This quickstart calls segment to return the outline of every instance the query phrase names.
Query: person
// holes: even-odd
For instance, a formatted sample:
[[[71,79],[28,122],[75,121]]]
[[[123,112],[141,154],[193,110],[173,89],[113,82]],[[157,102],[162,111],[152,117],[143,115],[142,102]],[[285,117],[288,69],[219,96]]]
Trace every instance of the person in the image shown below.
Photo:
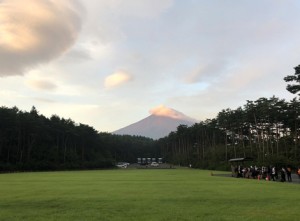
[[[299,166],[297,173],[300,180],[300,167]]]
[[[278,180],[279,180],[278,173],[278,171],[275,167],[275,179]]]
[[[254,167],[252,166],[250,166],[250,173],[252,178],[255,179],[255,174]]]
[[[236,165],[235,170],[235,177],[238,178],[238,173],[239,175],[238,171],[238,167]]]
[[[272,167],[271,178],[274,182],[276,178],[276,168],[274,167]]]
[[[285,182],[286,181],[286,177],[285,173],[287,172],[285,170],[282,166],[281,173],[281,182]]]
[[[242,177],[242,170],[243,168],[240,164],[238,167],[238,177]]]
[[[287,178],[288,182],[292,182],[291,172],[292,172],[291,168],[289,165],[286,170]]]
[[[272,170],[271,166],[268,166],[267,169],[267,177],[269,181],[271,180],[271,176]]]

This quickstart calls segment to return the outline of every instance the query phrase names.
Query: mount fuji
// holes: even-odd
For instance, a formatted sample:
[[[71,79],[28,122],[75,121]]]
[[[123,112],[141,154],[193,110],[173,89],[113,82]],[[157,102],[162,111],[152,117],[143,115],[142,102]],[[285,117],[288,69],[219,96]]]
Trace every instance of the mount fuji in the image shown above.
[[[131,135],[148,137],[154,139],[158,139],[167,136],[171,132],[177,130],[178,125],[184,125],[191,126],[198,121],[187,116],[182,113],[170,108],[166,107],[162,105],[150,110],[151,115],[137,122],[120,129],[113,132],[113,134],[124,135]]]

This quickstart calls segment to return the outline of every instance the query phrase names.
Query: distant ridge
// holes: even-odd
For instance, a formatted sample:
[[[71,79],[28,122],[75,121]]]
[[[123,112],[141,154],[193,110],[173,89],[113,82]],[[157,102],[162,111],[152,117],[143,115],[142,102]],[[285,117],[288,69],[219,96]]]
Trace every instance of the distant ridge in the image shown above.
[[[150,110],[151,115],[137,122],[113,132],[113,134],[126,135],[132,135],[148,137],[154,139],[158,139],[167,136],[170,132],[175,131],[179,125],[185,125],[190,126],[196,123],[196,120],[185,115],[184,114],[173,109],[168,108],[164,106],[160,106]]]

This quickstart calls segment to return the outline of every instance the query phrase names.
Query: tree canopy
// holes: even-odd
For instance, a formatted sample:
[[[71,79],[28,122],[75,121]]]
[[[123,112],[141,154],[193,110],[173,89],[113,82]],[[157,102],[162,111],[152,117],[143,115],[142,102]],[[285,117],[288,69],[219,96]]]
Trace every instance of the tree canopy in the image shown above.
[[[295,69],[295,74],[293,75],[289,75],[284,78],[285,81],[288,82],[292,82],[295,84],[288,84],[286,88],[288,91],[294,94],[298,93],[299,92],[300,92],[300,65],[299,65],[293,69]],[[300,93],[298,94],[300,97]]]
[[[260,98],[254,101],[247,101],[245,105],[236,109],[225,109],[220,112],[216,118],[200,122],[190,127],[184,126],[179,126],[176,132],[172,132],[166,137],[159,141],[163,153],[163,157],[167,158],[169,162],[182,165],[187,165],[191,164],[195,167],[214,169],[223,169],[228,167],[228,161],[230,158],[245,157],[253,157],[256,163],[265,165],[276,164],[291,164],[295,166],[300,163],[300,100],[296,98],[289,102],[274,96],[270,98]]]
[[[289,102],[274,96],[270,98],[260,98],[254,101],[247,101],[243,106],[236,109],[222,109],[215,118],[202,121],[191,126],[181,125],[167,136],[158,140],[154,140],[144,137],[124,135],[116,135],[97,131],[91,126],[76,123],[72,120],[53,115],[49,118],[39,114],[37,110],[33,107],[30,112],[21,111],[17,107],[9,108],[0,106],[0,171],[19,170],[51,170],[74,169],[87,169],[111,167],[118,161],[136,162],[137,157],[163,157],[165,161],[175,164],[186,165],[191,164],[195,167],[214,169],[227,169],[229,158],[246,157],[253,157],[257,163],[266,164],[287,163],[295,165],[300,164],[300,99],[295,98]]]
[[[0,107],[0,117],[1,121],[0,128],[0,171],[19,170],[52,170],[75,169],[87,169],[111,167],[118,161],[124,161],[135,162],[136,158],[141,156],[150,157],[154,156],[156,150],[153,146],[153,140],[145,137],[123,136],[106,133],[100,133],[90,126],[82,124],[76,124],[73,120],[61,118],[57,115],[53,115],[49,118],[39,114],[34,106],[29,113],[20,110],[16,107],[10,108],[4,107]]]

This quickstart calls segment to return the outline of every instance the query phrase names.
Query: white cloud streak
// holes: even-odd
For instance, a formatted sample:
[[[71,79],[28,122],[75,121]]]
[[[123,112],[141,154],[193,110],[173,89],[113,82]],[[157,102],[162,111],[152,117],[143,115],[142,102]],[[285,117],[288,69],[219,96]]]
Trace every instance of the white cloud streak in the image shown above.
[[[52,83],[51,81],[43,80],[29,80],[26,82],[29,87],[37,90],[45,90],[52,91],[56,89],[57,88],[56,84]]]

